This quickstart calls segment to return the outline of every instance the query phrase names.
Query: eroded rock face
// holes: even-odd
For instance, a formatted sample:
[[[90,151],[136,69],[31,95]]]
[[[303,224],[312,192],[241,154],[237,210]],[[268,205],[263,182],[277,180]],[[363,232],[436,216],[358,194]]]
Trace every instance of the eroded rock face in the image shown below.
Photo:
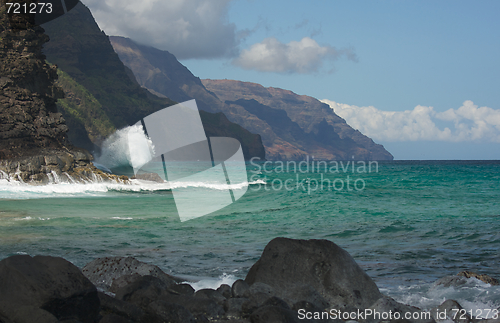
[[[259,282],[267,284],[275,289],[276,296],[294,303],[302,300],[303,296],[297,292],[307,288],[316,290],[322,298],[326,300],[331,308],[346,310],[362,309],[370,307],[374,303],[382,296],[376,285],[366,273],[361,269],[347,252],[329,240],[298,240],[283,238],[276,238],[266,246],[260,259],[251,268],[245,280],[250,286]]]
[[[57,75],[57,67],[48,65],[42,52],[42,47],[49,39],[42,28],[34,24],[34,14],[19,14],[9,17],[6,11],[5,2],[1,2],[0,7],[0,179],[39,183],[63,181],[101,179],[105,180],[120,181],[117,177],[107,175],[97,170],[91,163],[92,156],[86,150],[74,148],[69,142],[66,135],[68,128],[62,115],[57,111],[56,100],[63,97],[63,91],[54,85]],[[20,1],[30,3],[35,1]]]
[[[34,15],[23,15],[19,14],[10,22],[3,3],[0,14],[0,156],[1,160],[30,155],[31,150],[37,148],[52,148],[61,149],[68,144],[66,137],[67,127],[61,114],[57,112],[56,100],[62,96],[62,91],[53,85],[57,77],[56,67],[48,65],[42,52],[42,47],[49,39],[42,28],[34,25]]]

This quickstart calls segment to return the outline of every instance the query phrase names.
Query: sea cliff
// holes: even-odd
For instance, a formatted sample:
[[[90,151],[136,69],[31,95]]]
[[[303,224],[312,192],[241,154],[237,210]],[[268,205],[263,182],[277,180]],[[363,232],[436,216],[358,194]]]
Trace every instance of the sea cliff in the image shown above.
[[[44,183],[64,178],[75,181],[99,178],[117,181],[118,177],[104,174],[91,164],[92,156],[85,150],[72,146],[67,137],[68,128],[62,115],[57,110],[56,101],[64,96],[63,91],[54,84],[57,78],[57,67],[48,65],[42,52],[42,47],[49,39],[40,26],[35,25],[35,18],[33,14],[19,14],[8,16],[4,2],[0,8],[0,174],[0,178],[37,183]]]

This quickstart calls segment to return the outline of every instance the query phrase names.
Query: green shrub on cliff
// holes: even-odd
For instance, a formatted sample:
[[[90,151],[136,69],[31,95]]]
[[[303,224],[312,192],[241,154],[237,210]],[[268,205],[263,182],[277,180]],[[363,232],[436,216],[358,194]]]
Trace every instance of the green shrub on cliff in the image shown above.
[[[58,109],[64,116],[68,124],[70,125],[69,138],[73,144],[93,150],[93,144],[99,145],[105,138],[114,132],[116,128],[110,120],[102,108],[101,104],[87,89],[77,82],[66,73],[58,69],[58,80],[56,84],[64,90],[66,98],[58,100]]]

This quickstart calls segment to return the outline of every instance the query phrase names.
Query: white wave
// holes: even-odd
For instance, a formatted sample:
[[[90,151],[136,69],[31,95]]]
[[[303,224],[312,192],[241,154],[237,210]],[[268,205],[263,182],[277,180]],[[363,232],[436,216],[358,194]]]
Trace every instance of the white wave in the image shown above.
[[[195,290],[196,291],[202,289],[215,289],[219,288],[222,284],[226,284],[230,286],[238,279],[233,275],[224,273],[223,275],[222,275],[217,278],[211,278],[203,279],[194,283],[190,282],[188,282]]]
[[[20,218],[16,218],[13,220],[20,221],[28,221],[34,219],[30,216],[26,216],[28,217]]]
[[[219,183],[196,182],[187,182],[177,181],[173,181],[168,183],[170,184],[172,189],[177,188],[187,188],[191,187],[196,188],[205,188],[217,190],[226,190],[230,189],[234,190],[241,189],[245,189],[248,185],[253,184],[257,184],[258,181],[252,182],[251,183],[245,182],[235,184]]]
[[[131,217],[111,217],[111,219],[120,220],[133,220],[133,218]]]
[[[154,146],[151,140],[145,136],[142,127],[134,125],[119,130],[112,134],[103,142],[101,155],[96,157],[95,162],[104,168],[109,169],[122,166],[131,166],[145,163],[150,160],[151,153],[154,153]],[[148,146],[144,147],[145,141]]]
[[[12,180],[0,179],[0,199],[24,199],[39,198],[62,197],[95,196],[105,196],[110,193],[131,192],[149,192],[162,191],[176,189],[188,189],[190,188],[216,190],[225,190],[229,189],[236,190],[245,189],[248,185],[257,184],[265,184],[265,182],[259,180],[248,183],[227,184],[204,182],[189,182],[177,181],[161,183],[136,179],[130,180],[130,184],[105,182],[101,179],[95,178],[93,182],[83,183],[56,181],[54,176],[54,181],[45,185],[32,185]]]

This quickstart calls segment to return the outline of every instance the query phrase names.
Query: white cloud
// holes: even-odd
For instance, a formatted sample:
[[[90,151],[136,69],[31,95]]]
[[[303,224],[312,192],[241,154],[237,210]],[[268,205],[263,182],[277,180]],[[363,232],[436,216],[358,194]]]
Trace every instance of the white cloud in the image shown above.
[[[237,53],[238,39],[235,25],[228,22],[227,17],[230,0],[165,0],[83,0],[82,2],[89,7],[100,27],[109,35],[128,37],[140,43],[171,52],[179,59],[200,58],[234,57]]]
[[[321,100],[322,102],[330,105],[334,112],[346,120],[349,125],[366,135],[380,141],[416,141],[425,140],[459,142],[482,140],[480,141],[500,142],[500,110],[484,107],[479,108],[471,101],[465,101],[459,109],[450,109],[444,112],[436,112],[433,107],[417,106],[412,110],[400,111],[383,111],[371,106],[365,107],[343,104],[328,100]],[[436,124],[438,120],[449,125],[440,129]]]
[[[308,37],[304,37],[299,41],[292,41],[286,44],[279,41],[273,37],[265,38],[261,43],[256,43],[249,48],[242,51],[239,57],[232,61],[233,64],[248,70],[255,70],[267,72],[290,73],[309,73],[318,72],[325,60],[334,60],[338,58],[342,55],[346,55],[350,60],[357,60],[352,50],[346,49],[338,50],[330,46],[321,46],[314,40]]]

